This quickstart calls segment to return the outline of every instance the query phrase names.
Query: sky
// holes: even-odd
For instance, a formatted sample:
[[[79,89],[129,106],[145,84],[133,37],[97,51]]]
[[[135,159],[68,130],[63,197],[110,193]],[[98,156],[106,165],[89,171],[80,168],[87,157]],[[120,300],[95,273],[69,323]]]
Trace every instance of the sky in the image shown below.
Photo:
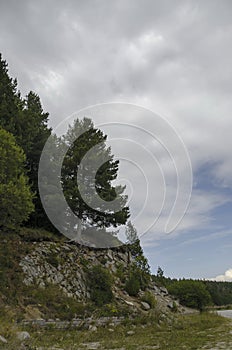
[[[17,77],[19,89],[24,97],[31,89],[39,94],[44,108],[50,115],[49,123],[54,128],[76,111],[98,104],[117,102],[126,104],[124,121],[132,124],[141,123],[146,131],[158,130],[156,115],[167,121],[160,137],[167,140],[168,131],[173,128],[184,143],[190,158],[193,178],[191,199],[184,218],[174,231],[167,234],[164,229],[170,213],[177,184],[173,164],[158,143],[154,141],[155,156],[167,182],[166,187],[166,206],[160,216],[157,224],[141,236],[141,242],[154,274],[160,265],[166,276],[175,277],[209,278],[232,281],[232,260],[231,256],[232,242],[232,136],[231,100],[232,86],[232,2],[228,0],[183,1],[167,0],[158,1],[118,0],[54,1],[11,0],[0,3],[0,52],[8,63],[10,76]],[[130,134],[138,141],[139,136],[121,125],[119,130],[108,129],[108,136],[125,133],[123,148],[128,150],[127,159],[134,157],[138,165],[143,160],[146,164],[141,166],[149,180],[150,208],[152,201],[157,209],[144,211],[138,221],[143,226],[159,212],[159,206],[162,201],[162,178],[156,166],[134,147],[124,147]],[[139,174],[127,165],[123,168],[131,197],[132,213],[144,205],[145,185]],[[179,175],[182,180],[188,178],[188,166],[184,158],[179,159],[175,141],[168,146],[178,164]],[[103,104],[102,110],[102,121],[107,123],[115,118]],[[145,143],[145,154],[149,153],[151,143],[141,134],[140,144]],[[87,110],[93,120],[96,111],[94,107]],[[152,123],[149,110],[153,113],[154,118]]]

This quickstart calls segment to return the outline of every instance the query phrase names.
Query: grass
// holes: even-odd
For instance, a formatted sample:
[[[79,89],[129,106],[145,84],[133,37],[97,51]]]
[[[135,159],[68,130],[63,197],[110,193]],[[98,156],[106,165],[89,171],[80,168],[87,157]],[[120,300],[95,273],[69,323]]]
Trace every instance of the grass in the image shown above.
[[[173,319],[166,323],[159,324],[156,319],[152,322],[152,318],[148,318],[148,323],[137,322],[131,323],[131,321],[126,324],[115,327],[101,327],[95,333],[88,330],[68,330],[64,331],[51,329],[49,330],[30,328],[25,329],[31,334],[31,338],[25,342],[26,348],[32,350],[39,348],[43,349],[56,348],[70,350],[78,350],[91,348],[91,343],[95,343],[96,348],[101,350],[106,349],[120,349],[131,350],[137,349],[141,350],[146,349],[163,349],[167,350],[190,349],[232,349],[232,325],[231,321],[214,314],[207,313],[182,316],[173,316]],[[20,349],[19,344],[15,339],[14,332],[8,330],[8,334],[1,334],[10,340],[3,349],[7,350]],[[127,332],[133,330],[132,334]],[[13,325],[8,324],[8,328]],[[2,332],[5,330],[0,328]]]
[[[128,310],[113,304],[106,305],[99,309],[91,305],[83,305],[66,296],[55,286],[48,285],[45,289],[41,289],[36,286],[26,286],[22,283],[23,275],[19,264],[21,257],[29,253],[33,248],[33,239],[40,241],[44,239],[52,241],[53,237],[45,231],[39,230],[35,231],[27,229],[12,234],[8,236],[6,232],[0,234],[0,335],[8,339],[8,344],[3,344],[0,340],[0,349],[11,350],[19,349],[36,350],[59,349],[76,350],[87,349],[93,341],[99,350],[108,349],[130,350],[139,349],[164,349],[168,350],[189,349],[232,349],[232,321],[221,317],[213,313],[205,313],[182,316],[170,313],[169,317],[162,318],[162,312],[158,310],[155,300],[150,300],[150,295],[145,295],[143,300],[150,303],[155,308],[151,310],[150,316],[143,316],[132,321],[126,319],[122,325],[116,327],[110,326],[98,328],[96,332],[85,330],[70,330],[40,329],[32,327],[23,329],[16,321],[22,319],[24,311],[37,313],[36,319],[40,312],[49,318],[69,319],[76,315],[84,317],[93,313],[96,317],[106,315],[119,316],[128,314]],[[23,347],[16,339],[16,332],[22,330],[28,330],[32,337],[24,343]],[[61,256],[51,255],[48,262],[55,267],[60,263]],[[82,264],[84,267],[87,263],[83,258]],[[127,333],[132,330],[132,334]]]

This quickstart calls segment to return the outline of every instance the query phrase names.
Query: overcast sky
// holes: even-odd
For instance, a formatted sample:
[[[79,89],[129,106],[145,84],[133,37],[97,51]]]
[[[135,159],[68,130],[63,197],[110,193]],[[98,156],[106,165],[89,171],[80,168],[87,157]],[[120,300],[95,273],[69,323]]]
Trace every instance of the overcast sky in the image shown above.
[[[232,242],[232,153],[232,120],[231,116],[232,106],[232,4],[231,0],[177,1],[100,0],[96,1],[13,1],[0,2],[0,50],[8,63],[11,76],[17,77],[20,91],[24,95],[32,90],[38,93],[42,101],[44,110],[50,112],[50,123],[53,128],[69,115],[81,109],[94,104],[110,102],[122,102],[134,104],[147,108],[164,117],[172,124],[184,142],[190,155],[193,172],[193,190],[190,205],[185,217],[177,229],[170,235],[164,234],[162,225],[152,228],[142,239],[142,243],[154,273],[160,264],[167,276],[183,277],[212,278],[220,275],[219,279],[232,280],[232,260],[231,256]],[[171,198],[175,186],[174,182],[170,182],[169,194]],[[148,124],[144,116],[145,130],[153,129],[154,125]],[[154,203],[161,200],[154,190]],[[141,220],[148,220],[149,210]],[[154,177],[154,188],[157,186],[158,178]],[[167,166],[160,159],[161,168]],[[167,220],[165,212],[161,219]],[[133,116],[127,116],[133,123]],[[146,171],[149,177],[149,166]]]

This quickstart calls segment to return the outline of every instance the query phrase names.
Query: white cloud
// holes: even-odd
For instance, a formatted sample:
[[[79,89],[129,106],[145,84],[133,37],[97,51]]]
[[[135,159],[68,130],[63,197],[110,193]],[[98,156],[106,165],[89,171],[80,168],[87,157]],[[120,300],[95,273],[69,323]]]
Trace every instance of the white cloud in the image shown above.
[[[211,278],[211,280],[219,281],[223,281],[232,282],[232,268],[231,268],[227,270],[226,270],[224,274],[216,276],[215,278]]]

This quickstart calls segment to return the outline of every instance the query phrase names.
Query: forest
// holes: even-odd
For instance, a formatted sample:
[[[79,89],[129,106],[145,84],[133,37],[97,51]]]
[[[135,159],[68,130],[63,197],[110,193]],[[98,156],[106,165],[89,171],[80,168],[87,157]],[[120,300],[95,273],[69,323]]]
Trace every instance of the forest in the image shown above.
[[[158,267],[157,274],[152,276],[154,283],[155,281],[158,285],[166,287],[169,293],[179,298],[181,302],[185,305],[190,307],[194,307],[198,308],[199,305],[197,304],[199,300],[204,304],[219,307],[231,308],[232,302],[232,282],[216,281],[209,280],[203,279],[177,279],[164,276],[164,272],[161,267]]]

